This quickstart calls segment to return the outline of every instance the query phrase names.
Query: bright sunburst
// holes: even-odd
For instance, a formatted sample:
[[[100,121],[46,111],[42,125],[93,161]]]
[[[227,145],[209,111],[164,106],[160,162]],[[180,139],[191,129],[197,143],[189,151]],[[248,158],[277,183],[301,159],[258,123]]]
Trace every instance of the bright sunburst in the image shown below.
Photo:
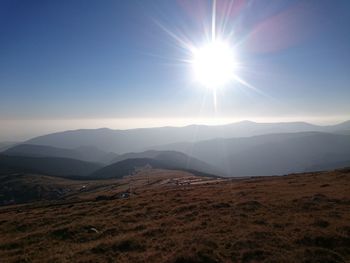
[[[234,54],[232,49],[229,44],[222,41],[215,40],[211,42],[198,49],[193,49],[193,58],[191,62],[194,71],[195,79],[199,82],[205,87],[215,89],[228,83],[233,79],[236,65]]]
[[[203,39],[206,39],[203,45],[197,45],[198,41],[192,39],[191,35],[186,35],[185,31],[178,30],[178,32],[170,30],[165,26],[163,24],[156,21],[159,26],[175,40],[179,47],[186,51],[186,58],[178,58],[178,60],[190,66],[194,80],[202,87],[210,89],[212,93],[215,111],[217,108],[217,90],[222,87],[235,83],[261,94],[261,91],[257,89],[242,78],[240,76],[240,72],[245,68],[243,63],[238,59],[239,57],[238,50],[239,42],[233,39],[234,34],[234,30],[228,31],[225,30],[225,25],[222,21],[227,21],[228,17],[224,17],[220,19],[221,22],[217,25],[216,20],[216,0],[212,0],[211,25],[211,29],[207,24],[204,30]],[[203,16],[203,21],[206,20]]]

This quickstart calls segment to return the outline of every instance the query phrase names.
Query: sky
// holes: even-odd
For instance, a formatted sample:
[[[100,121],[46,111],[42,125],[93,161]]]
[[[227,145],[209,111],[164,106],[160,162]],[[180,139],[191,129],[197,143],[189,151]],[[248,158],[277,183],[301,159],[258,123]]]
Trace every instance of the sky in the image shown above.
[[[0,141],[22,140],[45,133],[70,129],[107,127],[120,129],[169,125],[176,126],[196,123],[217,124],[248,119],[255,121],[306,121],[325,124],[344,121],[350,118],[350,0],[312,0],[308,1],[284,0],[261,1],[257,0],[201,0],[146,0],[111,1],[71,0],[32,1],[0,0]],[[242,81],[233,81],[215,90],[216,103],[214,103],[214,92],[194,80],[192,65],[188,62],[193,55],[187,46],[201,47],[211,39],[213,14],[215,14],[215,34],[225,39],[233,49],[239,66],[235,73]]]

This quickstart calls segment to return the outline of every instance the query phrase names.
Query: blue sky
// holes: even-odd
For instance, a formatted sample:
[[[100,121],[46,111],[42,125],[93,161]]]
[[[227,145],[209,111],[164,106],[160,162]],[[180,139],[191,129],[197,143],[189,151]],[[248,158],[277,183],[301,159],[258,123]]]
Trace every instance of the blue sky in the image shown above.
[[[63,125],[51,129],[105,126],[120,128],[163,125],[178,125],[183,118],[192,121],[208,119],[297,120],[344,120],[350,116],[350,2],[346,0],[282,1],[278,0],[264,1],[257,0],[217,1],[217,30],[225,37],[232,32],[230,39],[242,68],[238,73],[254,90],[234,81],[217,91],[217,108],[214,109],[211,92],[194,82],[191,67],[183,62],[191,55],[166,30],[195,45],[202,45],[206,40],[206,33],[210,27],[212,1],[150,1],[133,0],[123,1],[92,1],[74,0],[31,1],[1,0],[0,6],[0,116],[2,139],[12,139],[13,131],[26,124],[13,139],[23,138],[45,132],[44,126],[57,121]],[[124,120],[124,125],[110,124],[91,120]],[[75,126],[65,126],[63,120],[75,120]]]

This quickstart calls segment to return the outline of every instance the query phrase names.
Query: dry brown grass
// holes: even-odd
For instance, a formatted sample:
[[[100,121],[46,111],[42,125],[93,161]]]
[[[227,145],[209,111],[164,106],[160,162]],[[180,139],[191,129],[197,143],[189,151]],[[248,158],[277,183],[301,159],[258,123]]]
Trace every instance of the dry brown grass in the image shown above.
[[[129,199],[116,199],[96,201],[97,196],[112,196],[128,187],[130,178],[124,179],[124,183],[108,187],[103,187],[57,204],[45,203],[0,208],[0,262],[186,262],[350,262],[350,171],[345,170],[329,173],[319,173],[229,181],[210,181],[204,184],[181,186],[170,184],[168,178],[189,177],[183,172],[147,171],[155,174],[148,185],[149,176],[145,173],[133,178],[134,193]]]

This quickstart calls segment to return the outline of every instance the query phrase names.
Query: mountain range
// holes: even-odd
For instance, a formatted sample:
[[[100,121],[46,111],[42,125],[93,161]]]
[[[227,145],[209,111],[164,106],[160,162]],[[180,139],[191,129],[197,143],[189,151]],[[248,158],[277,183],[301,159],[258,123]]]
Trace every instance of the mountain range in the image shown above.
[[[2,159],[14,163],[11,158],[17,159],[19,167],[39,171],[50,175],[73,176],[72,171],[77,171],[76,176],[89,176],[100,178],[120,177],[131,173],[135,168],[148,165],[160,168],[169,169],[192,170],[201,173],[223,176],[246,176],[279,175],[290,173],[340,168],[348,164],[350,159],[350,121],[330,126],[319,126],[301,122],[283,123],[257,123],[245,121],[242,122],[218,126],[192,125],[178,128],[172,127],[125,130],[96,129],[68,131],[40,136],[9,148],[2,152]],[[48,163],[57,168],[58,172],[48,169]],[[27,166],[32,159],[36,167]],[[89,167],[88,171],[81,170],[84,165]],[[57,163],[66,167],[58,168]],[[40,162],[44,168],[39,170]],[[76,167],[70,170],[69,166]]]
[[[143,128],[141,129],[119,130],[113,130],[105,128],[99,129],[90,129],[76,130],[61,132],[40,136],[29,140],[24,143],[29,144],[42,145],[72,149],[88,146],[93,146],[106,152],[113,152],[119,154],[131,152],[138,152],[153,148],[155,146],[180,142],[194,142],[219,138],[248,137],[273,133],[289,133],[313,131],[324,132],[338,132],[350,130],[350,121],[344,122],[340,124],[329,126],[318,126],[303,122],[267,123],[259,123],[247,121],[234,123],[225,125],[210,126],[202,125],[193,125],[182,127]]]
[[[299,133],[271,134],[256,136],[245,138],[217,139],[197,142],[195,143],[181,143],[166,145],[156,148],[159,150],[172,150],[181,152],[188,154],[205,162],[215,167],[219,167],[225,176],[248,176],[275,175],[309,171],[319,167],[323,170],[338,168],[336,162],[341,163],[350,159],[350,135],[344,135],[313,132],[301,132]]]

